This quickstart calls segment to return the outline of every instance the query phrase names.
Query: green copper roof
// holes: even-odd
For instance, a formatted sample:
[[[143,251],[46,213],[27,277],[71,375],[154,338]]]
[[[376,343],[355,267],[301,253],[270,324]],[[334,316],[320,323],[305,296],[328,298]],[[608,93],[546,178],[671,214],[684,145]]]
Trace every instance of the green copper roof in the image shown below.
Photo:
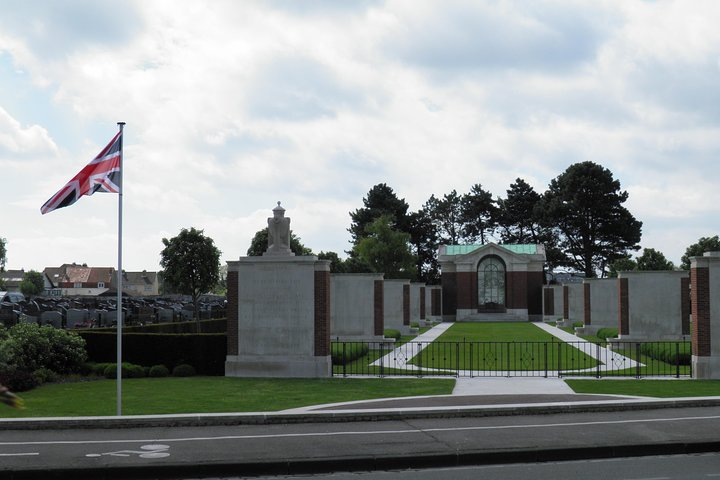
[[[507,245],[497,245],[500,247],[517,254],[537,254],[537,245],[533,244],[509,244]],[[463,255],[474,251],[484,246],[485,245],[447,245],[445,252],[446,255]]]

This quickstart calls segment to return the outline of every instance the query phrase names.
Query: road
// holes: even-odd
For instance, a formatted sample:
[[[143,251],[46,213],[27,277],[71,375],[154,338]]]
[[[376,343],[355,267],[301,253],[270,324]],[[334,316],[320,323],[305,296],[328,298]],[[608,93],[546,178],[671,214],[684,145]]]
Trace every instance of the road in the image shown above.
[[[265,474],[269,475],[460,466],[497,463],[548,462],[564,460],[720,451],[720,406],[629,411],[465,418],[398,420],[386,421],[197,427],[105,429],[77,429],[22,431],[4,430],[0,438],[0,478],[14,479],[13,472],[22,472],[23,478],[86,478],[100,479],[110,472],[130,478],[155,478],[163,474],[175,478],[197,478],[203,476],[240,476],[248,474]]]

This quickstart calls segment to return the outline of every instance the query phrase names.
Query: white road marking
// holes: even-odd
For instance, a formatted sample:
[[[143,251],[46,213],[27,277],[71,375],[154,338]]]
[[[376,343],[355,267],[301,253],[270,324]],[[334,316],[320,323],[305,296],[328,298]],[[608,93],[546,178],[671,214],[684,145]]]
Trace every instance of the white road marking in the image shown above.
[[[0,453],[0,457],[4,457],[23,456],[38,456],[40,452],[28,452],[26,453],[20,453],[4,454]]]
[[[603,421],[558,423],[544,424],[510,425],[462,427],[446,427],[418,429],[354,431],[322,432],[271,434],[245,435],[232,435],[197,437],[186,437],[155,439],[118,439],[96,440],[44,441],[0,442],[0,446],[19,446],[93,444],[121,444],[159,442],[165,443],[182,442],[256,439],[311,437],[354,436],[369,435],[388,435],[411,434],[434,432],[472,431],[541,428],[611,425],[642,423],[656,423],[719,420],[720,416],[710,416],[642,419]]]

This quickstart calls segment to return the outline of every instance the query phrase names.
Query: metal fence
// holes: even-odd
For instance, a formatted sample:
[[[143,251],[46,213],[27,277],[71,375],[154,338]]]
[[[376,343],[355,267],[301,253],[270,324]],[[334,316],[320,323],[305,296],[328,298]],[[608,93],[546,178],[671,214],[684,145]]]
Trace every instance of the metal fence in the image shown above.
[[[333,376],[451,376],[474,377],[553,377],[576,376],[601,377],[672,377],[691,376],[691,353],[690,342],[676,341],[646,342],[632,342],[612,341],[606,344],[584,342],[410,342],[399,345],[381,342],[332,342]]]

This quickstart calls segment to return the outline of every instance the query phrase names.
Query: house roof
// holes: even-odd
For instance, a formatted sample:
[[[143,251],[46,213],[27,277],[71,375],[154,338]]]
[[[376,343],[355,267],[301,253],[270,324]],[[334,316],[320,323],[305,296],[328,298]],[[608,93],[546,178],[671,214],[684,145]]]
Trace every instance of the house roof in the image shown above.
[[[4,281],[6,285],[11,286],[19,286],[23,279],[25,271],[21,269],[22,270],[9,270],[0,272],[0,278]]]
[[[155,283],[157,276],[157,272],[151,272],[143,271],[141,272],[124,272],[123,277],[123,281],[129,284],[146,284],[150,285]]]

